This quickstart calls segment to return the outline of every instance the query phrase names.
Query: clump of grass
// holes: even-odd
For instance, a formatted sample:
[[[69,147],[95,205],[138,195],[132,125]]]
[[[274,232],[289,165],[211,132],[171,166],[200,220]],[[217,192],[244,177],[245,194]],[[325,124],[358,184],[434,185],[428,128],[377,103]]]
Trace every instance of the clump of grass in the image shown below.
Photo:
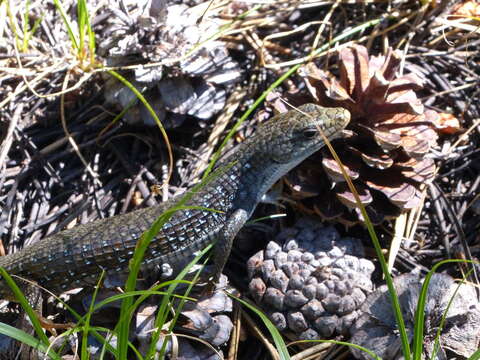
[[[100,65],[96,60],[95,52],[96,50],[95,39],[95,35],[92,29],[86,0],[78,0],[77,5],[77,27],[75,28],[65,11],[60,1],[58,0],[53,0],[54,3],[62,18],[69,37],[71,42],[73,52],[76,56],[82,70],[87,71],[94,69]]]

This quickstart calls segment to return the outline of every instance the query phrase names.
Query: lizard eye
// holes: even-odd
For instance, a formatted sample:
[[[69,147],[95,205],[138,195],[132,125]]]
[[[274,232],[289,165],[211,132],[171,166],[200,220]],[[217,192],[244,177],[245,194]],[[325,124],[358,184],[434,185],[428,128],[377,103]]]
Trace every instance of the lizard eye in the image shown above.
[[[303,131],[303,136],[308,139],[312,139],[316,137],[318,134],[318,130],[316,129],[310,128],[312,129],[307,129]]]

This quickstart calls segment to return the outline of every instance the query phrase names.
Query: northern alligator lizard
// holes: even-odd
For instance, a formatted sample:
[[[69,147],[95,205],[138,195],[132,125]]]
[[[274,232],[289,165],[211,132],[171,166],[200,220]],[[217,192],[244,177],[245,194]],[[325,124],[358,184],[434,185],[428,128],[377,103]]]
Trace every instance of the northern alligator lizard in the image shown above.
[[[231,164],[229,168],[192,196],[187,205],[196,205],[222,211],[216,212],[201,210],[181,210],[175,213],[159,232],[148,248],[144,260],[144,270],[165,263],[174,266],[216,239],[215,260],[217,269],[222,270],[228,257],[234,237],[248,219],[267,190],[282,176],[311,154],[320,149],[324,144],[318,128],[330,139],[338,137],[350,118],[349,112],[341,108],[325,108],[312,104],[305,104],[294,110],[280,114],[259,126],[254,135],[247,139],[229,156],[219,162],[217,167]],[[95,285],[103,269],[112,274],[125,273],[138,239],[172,203],[155,206],[81,225],[48,237],[15,253],[0,258],[0,265],[10,273],[32,280],[52,291],[59,292],[72,288]],[[0,297],[12,297],[4,282],[0,280]]]

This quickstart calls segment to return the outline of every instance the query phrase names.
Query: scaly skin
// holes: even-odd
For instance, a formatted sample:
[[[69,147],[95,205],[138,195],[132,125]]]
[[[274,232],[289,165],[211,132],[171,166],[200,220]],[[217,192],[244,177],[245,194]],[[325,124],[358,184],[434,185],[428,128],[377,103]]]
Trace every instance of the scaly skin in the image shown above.
[[[144,259],[143,270],[168,263],[176,272],[192,254],[216,240],[215,257],[218,274],[222,270],[230,251],[234,237],[248,219],[267,190],[282,176],[307,157],[321,148],[324,144],[318,128],[330,139],[337,138],[350,119],[348,111],[341,108],[325,108],[312,104],[306,104],[299,108],[276,116],[258,127],[256,134],[242,143],[231,155],[219,162],[216,168],[229,165],[228,169],[209,183],[199,192],[194,194],[187,204],[220,210],[221,213],[199,210],[182,210],[175,213],[160,231],[150,245]],[[82,225],[46,238],[13,254],[0,258],[0,265],[10,273],[36,282],[55,293],[72,288],[95,285],[103,268],[111,275],[124,274],[139,238],[172,203],[170,202],[159,206],[143,209]],[[13,298],[4,282],[0,280],[0,297]]]

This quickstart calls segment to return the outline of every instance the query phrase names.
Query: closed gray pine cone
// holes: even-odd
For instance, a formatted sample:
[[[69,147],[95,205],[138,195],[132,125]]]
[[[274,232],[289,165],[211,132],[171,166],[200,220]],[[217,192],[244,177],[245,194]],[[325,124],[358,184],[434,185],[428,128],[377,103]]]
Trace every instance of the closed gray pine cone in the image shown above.
[[[286,228],[277,236],[276,241],[269,242],[264,250],[258,252],[248,260],[247,266],[250,282],[249,287],[250,293],[257,304],[264,308],[272,321],[279,330],[289,330],[296,334],[299,339],[314,339],[331,337],[337,334],[347,335],[358,314],[357,310],[363,303],[373,287],[370,277],[374,269],[373,263],[363,258],[364,252],[360,240],[352,238],[341,238],[337,231],[331,226],[326,227],[315,221],[308,219],[301,219],[291,228]]]

